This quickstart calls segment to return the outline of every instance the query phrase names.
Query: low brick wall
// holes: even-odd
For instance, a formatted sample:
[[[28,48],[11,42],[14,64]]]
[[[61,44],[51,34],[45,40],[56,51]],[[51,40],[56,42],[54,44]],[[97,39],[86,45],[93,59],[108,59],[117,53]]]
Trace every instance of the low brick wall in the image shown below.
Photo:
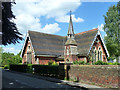
[[[120,87],[120,66],[116,65],[70,65],[68,72],[69,79],[73,80],[77,80],[76,79],[80,81],[78,82],[83,82],[95,84],[103,85],[114,88],[115,87]]]

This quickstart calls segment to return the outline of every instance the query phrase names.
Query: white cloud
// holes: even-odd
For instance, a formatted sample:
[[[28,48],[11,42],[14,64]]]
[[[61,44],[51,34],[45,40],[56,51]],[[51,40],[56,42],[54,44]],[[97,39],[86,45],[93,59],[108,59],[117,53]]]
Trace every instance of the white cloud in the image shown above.
[[[15,0],[16,4],[14,5],[13,6],[13,13],[15,14],[16,18],[16,20],[14,20],[17,25],[18,29],[21,33],[25,35],[27,31],[27,30],[31,30],[36,31],[45,32],[46,30],[46,33],[55,33],[59,31],[60,29],[59,25],[56,23],[50,24],[46,24],[45,27],[41,26],[40,17],[45,15],[46,19],[52,18],[56,20],[57,21],[62,22],[61,19],[62,19],[65,21],[63,22],[68,22],[69,16],[67,16],[67,14],[70,10],[74,12],[81,4],[80,0],[26,0],[28,2],[25,2],[25,0],[19,0]],[[75,15],[73,15],[73,22],[81,22],[84,20],[80,18],[75,18]],[[68,20],[67,20],[65,20],[66,19],[62,17],[66,16],[68,18]],[[42,27],[44,28],[41,28]]]
[[[98,25],[98,29],[103,32],[104,32],[104,28],[103,30],[104,24],[100,24],[102,25]]]
[[[56,23],[52,24],[45,24],[47,25],[43,28],[43,32],[52,33],[58,32],[60,29],[58,24]]]
[[[17,49],[16,49],[13,47],[4,47],[3,50],[3,52],[8,52],[16,54],[15,55],[21,51]]]
[[[56,21],[61,22],[63,22],[68,23],[70,18],[70,16],[69,15],[65,15],[65,16],[58,17],[57,16]],[[72,17],[72,21],[75,22],[83,22],[84,20],[84,19],[77,17],[79,18],[75,18],[75,15],[71,15]]]

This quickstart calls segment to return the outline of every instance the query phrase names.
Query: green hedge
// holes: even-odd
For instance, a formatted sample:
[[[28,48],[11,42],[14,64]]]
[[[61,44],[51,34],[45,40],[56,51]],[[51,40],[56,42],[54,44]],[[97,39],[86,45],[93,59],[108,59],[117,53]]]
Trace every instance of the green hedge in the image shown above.
[[[18,71],[19,72],[31,73],[35,72],[34,73],[34,74],[38,74],[43,76],[47,76],[54,77],[62,79],[65,77],[65,71],[63,66],[53,65],[35,65],[29,64],[27,65],[10,65],[10,70]],[[34,71],[33,70],[34,67]]]
[[[10,65],[10,70],[21,72],[25,72],[26,74],[27,70],[27,65]]]
[[[47,76],[55,77],[59,78],[59,74],[60,70],[59,66],[55,66],[45,65],[33,65],[32,68],[34,68],[35,72],[35,73],[39,73],[40,75]]]

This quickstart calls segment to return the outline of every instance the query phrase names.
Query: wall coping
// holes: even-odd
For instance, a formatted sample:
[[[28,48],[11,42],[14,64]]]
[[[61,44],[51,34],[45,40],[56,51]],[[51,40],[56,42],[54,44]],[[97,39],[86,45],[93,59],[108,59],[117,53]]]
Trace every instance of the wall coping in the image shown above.
[[[71,65],[69,66],[76,67],[83,67],[96,68],[116,68],[120,69],[120,65]]]

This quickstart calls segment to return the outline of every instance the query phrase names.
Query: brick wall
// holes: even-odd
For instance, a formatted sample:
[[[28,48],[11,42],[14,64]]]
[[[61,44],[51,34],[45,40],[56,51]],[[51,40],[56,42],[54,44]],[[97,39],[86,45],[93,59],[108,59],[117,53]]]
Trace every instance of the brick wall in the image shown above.
[[[120,66],[116,65],[70,65],[70,69],[68,71],[68,75],[71,80],[75,80],[75,77],[77,80],[77,77],[79,81],[82,82],[89,83],[93,83],[105,85],[109,87],[109,86],[112,87],[117,87],[119,86],[120,88]]]
[[[55,61],[55,58],[53,57],[39,57],[39,64],[49,64],[47,63],[51,60]]]
[[[31,57],[32,60],[31,61],[32,64],[35,64],[36,62],[34,56],[34,54],[31,43],[29,42],[31,41],[27,41],[25,49],[24,54],[22,58],[22,62],[23,64],[27,62],[27,56],[28,46],[30,46],[31,54],[32,54]]]

